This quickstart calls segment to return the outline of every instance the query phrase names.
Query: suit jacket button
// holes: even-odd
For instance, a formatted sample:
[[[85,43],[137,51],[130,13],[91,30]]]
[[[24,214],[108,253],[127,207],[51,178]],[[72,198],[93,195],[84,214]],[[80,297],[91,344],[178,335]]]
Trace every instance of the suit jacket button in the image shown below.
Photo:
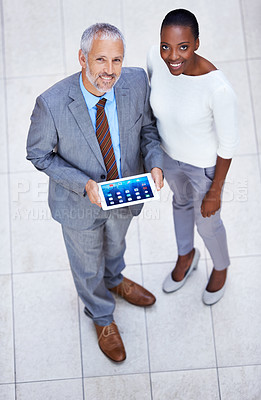
[[[103,173],[100,177],[101,179],[105,179],[105,175]]]

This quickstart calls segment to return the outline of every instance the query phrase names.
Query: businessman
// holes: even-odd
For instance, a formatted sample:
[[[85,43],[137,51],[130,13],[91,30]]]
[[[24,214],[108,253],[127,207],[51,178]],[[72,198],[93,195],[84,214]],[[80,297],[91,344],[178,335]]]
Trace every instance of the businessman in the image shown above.
[[[150,306],[157,300],[149,291],[122,275],[124,267],[125,237],[132,217],[140,213],[142,206],[136,205],[110,210],[102,210],[97,183],[150,171],[158,191],[163,186],[162,155],[158,134],[149,104],[149,88],[145,70],[138,68],[122,68],[125,48],[123,36],[117,28],[109,24],[95,24],[86,29],[82,35],[79,56],[81,71],[57,83],[38,97],[31,118],[31,123],[27,143],[27,159],[31,161],[37,169],[46,173],[49,177],[49,204],[53,218],[61,223],[63,235],[77,292],[85,305],[84,312],[93,320],[97,333],[99,345],[104,354],[114,361],[120,362],[126,358],[125,348],[113,317],[115,302],[112,292],[122,297],[127,301],[138,306]]]

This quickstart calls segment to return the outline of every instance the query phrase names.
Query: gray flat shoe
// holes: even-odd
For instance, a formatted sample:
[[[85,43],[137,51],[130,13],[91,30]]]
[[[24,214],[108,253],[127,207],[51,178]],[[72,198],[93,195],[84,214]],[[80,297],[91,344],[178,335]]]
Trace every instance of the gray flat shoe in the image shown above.
[[[168,293],[176,291],[182,287],[185,283],[188,277],[191,273],[192,271],[197,269],[200,256],[200,251],[196,247],[195,249],[195,253],[192,262],[183,279],[184,280],[178,281],[174,281],[170,272],[164,281],[162,288],[164,292]]]
[[[219,290],[215,292],[208,292],[205,288],[205,290],[203,293],[202,300],[205,305],[212,305],[218,302],[223,296],[225,291],[226,283],[227,282],[225,282],[222,288]]]

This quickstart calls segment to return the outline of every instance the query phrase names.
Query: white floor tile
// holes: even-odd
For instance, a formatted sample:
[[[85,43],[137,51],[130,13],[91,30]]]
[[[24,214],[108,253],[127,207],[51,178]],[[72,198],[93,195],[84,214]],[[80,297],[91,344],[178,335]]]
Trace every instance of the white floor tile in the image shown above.
[[[5,31],[6,67],[7,77],[16,77],[60,73],[64,73],[63,56],[60,3],[59,0],[47,0],[40,6],[37,0],[18,2],[14,0],[3,0],[4,13]],[[18,42],[19,37],[19,46]]]
[[[30,162],[26,160],[26,144],[27,136],[30,124],[30,119],[35,103],[36,97],[56,82],[62,79],[63,75],[53,75],[44,77],[17,79],[11,79],[7,81],[7,96],[8,118],[8,135],[10,144],[9,148],[10,168],[10,172],[32,171],[35,170],[34,166]]]
[[[126,66],[140,66],[146,69],[147,52],[152,45],[159,43],[159,37],[160,25],[166,13],[173,8],[170,1],[154,2],[147,0],[143,1],[142,3],[137,0],[126,0],[123,4],[123,10],[124,32],[126,43]]]
[[[223,368],[219,369],[219,377],[221,392],[221,396],[222,400],[259,400],[261,397],[261,364],[256,366],[249,366],[233,368]]]
[[[260,264],[261,266],[261,257],[245,257],[233,259],[228,275],[228,282],[225,295],[217,304],[212,307],[217,357],[218,367],[228,366],[245,365],[256,363],[261,365],[261,348],[260,335],[261,317],[260,313],[261,301],[260,287],[261,273]]]
[[[11,201],[12,239],[13,269],[15,273],[20,272],[45,271],[54,270],[63,270],[69,268],[69,263],[64,243],[60,224],[53,220],[47,203],[48,191],[48,178],[45,174],[38,172],[30,172],[32,173],[16,174],[11,175]]]
[[[14,382],[14,360],[13,337],[13,329],[12,306],[11,277],[8,275],[5,276],[1,275],[0,278],[0,313],[1,317],[0,332],[0,355],[1,353],[0,362],[0,383],[9,383]],[[0,394],[1,392],[1,384],[0,386]],[[0,397],[1,400],[1,394]]]
[[[261,6],[259,0],[251,0],[251,4],[246,0],[242,0],[242,5],[244,25],[245,34],[246,42],[246,53],[249,58],[254,57],[261,57],[261,42],[256,40],[257,37],[260,37],[261,33],[261,28],[260,24],[261,16]]]
[[[90,377],[104,375],[116,375],[148,372],[148,356],[146,340],[146,333],[144,309],[130,304],[118,297],[115,297],[116,301],[116,306],[114,314],[114,318],[119,330],[126,350],[127,358],[124,362],[117,364],[109,360],[99,349],[95,327],[90,319],[86,317],[83,311],[84,306],[81,303],[81,318],[82,340],[83,357],[84,377]],[[123,273],[129,278],[141,284],[141,274],[139,266],[127,266]]]
[[[226,76],[231,84],[236,94],[238,103],[238,121],[240,138],[240,142],[236,150],[236,154],[253,154],[257,153],[257,151],[253,113],[251,102],[251,94],[249,86],[249,81],[246,62],[240,61],[236,62],[217,63],[216,67],[223,71]]]
[[[71,399],[79,400],[83,400],[83,396],[82,379],[76,379],[74,380],[69,380],[40,382],[19,384],[17,386],[17,400],[47,400],[73,400]]]
[[[160,400],[167,399],[170,400],[197,400],[201,399],[208,400],[219,400],[217,376],[217,373],[215,369],[205,369],[201,370],[169,372],[159,373],[153,373],[152,376],[153,400]]]
[[[66,59],[66,70],[67,74],[72,74],[80,70],[80,65],[78,59],[78,53],[80,46],[80,41],[82,34],[86,28],[95,23],[100,22],[109,23],[116,26],[120,29],[122,29],[121,16],[121,2],[118,0],[111,0],[109,6],[101,7],[101,3],[97,2],[82,0],[77,0],[77,7],[74,0],[63,0],[64,24],[65,55]]]
[[[128,230],[126,237],[126,250],[124,258],[127,265],[128,264],[139,264],[141,260],[140,248],[139,239],[139,233],[138,220],[137,218],[133,218],[133,219]]]
[[[222,215],[227,232],[229,251],[231,256],[244,256],[248,255],[261,254],[261,232],[260,228],[261,212],[260,203],[261,191],[261,187],[258,163],[258,156],[244,156],[242,157],[235,157],[232,162],[231,168],[228,175],[224,191],[224,199],[222,207]]]
[[[0,400],[15,400],[15,386],[13,385],[0,385]]]
[[[166,181],[164,187],[160,193],[161,199],[158,201],[151,202],[145,205],[139,217],[140,240],[142,261],[142,263],[171,261],[175,259],[177,254],[172,213],[172,195]]]
[[[8,175],[0,175],[0,185],[1,189],[0,204],[0,219],[1,223],[0,228],[0,239],[1,243],[0,262],[0,274],[11,273],[11,249],[10,238],[9,217],[9,213],[8,190]]]
[[[1,77],[0,80],[0,133],[1,131],[0,140],[0,150],[1,154],[0,163],[0,173],[3,173],[8,171],[7,147],[7,143],[6,122],[6,113],[5,94],[4,85],[5,85],[4,81]],[[1,52],[1,47],[0,50]]]
[[[85,379],[85,400],[93,399],[106,400],[111,399],[140,400],[140,399],[149,400],[151,399],[150,390],[150,386],[149,375],[141,374],[137,375],[126,375]]]
[[[256,131],[258,143],[258,149],[260,153],[261,151],[261,116],[259,111],[261,106],[261,92],[260,94],[261,80],[260,74],[261,66],[261,60],[249,60],[248,62],[250,74],[251,88],[253,99],[253,104],[255,115],[254,113],[256,125]],[[261,56],[261,51],[260,53],[260,58]]]
[[[228,2],[225,0],[221,0],[217,2],[211,2],[203,0],[197,4],[198,9],[198,13],[196,13],[199,23],[200,37],[200,46],[198,53],[212,62],[222,61],[242,60],[245,56],[245,48],[241,15],[240,2],[237,0],[232,0]],[[184,1],[180,0],[181,5]]]
[[[20,382],[55,379],[77,378],[81,377],[81,365],[77,299],[72,278],[70,272],[58,272],[54,273],[46,273],[22,274],[14,276],[15,331],[16,345],[16,357],[17,381]]]
[[[153,308],[147,310],[147,321],[151,371],[155,372],[182,369],[210,368],[215,367],[215,359],[212,326],[210,309],[203,305],[201,298],[207,280],[205,262],[201,260],[198,270],[193,272],[185,284],[179,291],[167,294],[162,291],[162,283],[166,276],[170,271],[172,267],[167,264],[156,264],[143,266],[144,274],[144,284],[150,288],[157,297],[157,302]]]

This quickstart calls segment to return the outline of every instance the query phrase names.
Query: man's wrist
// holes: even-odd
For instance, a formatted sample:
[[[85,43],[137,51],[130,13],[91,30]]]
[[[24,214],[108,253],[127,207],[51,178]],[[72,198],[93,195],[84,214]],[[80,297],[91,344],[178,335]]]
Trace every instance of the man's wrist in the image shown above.
[[[161,169],[163,180],[164,178],[164,173],[162,168],[158,167],[153,167],[151,170],[151,171],[155,168],[159,169],[160,171]]]
[[[85,185],[83,193],[83,196],[86,197],[87,195],[87,185],[90,180],[90,178]]]

